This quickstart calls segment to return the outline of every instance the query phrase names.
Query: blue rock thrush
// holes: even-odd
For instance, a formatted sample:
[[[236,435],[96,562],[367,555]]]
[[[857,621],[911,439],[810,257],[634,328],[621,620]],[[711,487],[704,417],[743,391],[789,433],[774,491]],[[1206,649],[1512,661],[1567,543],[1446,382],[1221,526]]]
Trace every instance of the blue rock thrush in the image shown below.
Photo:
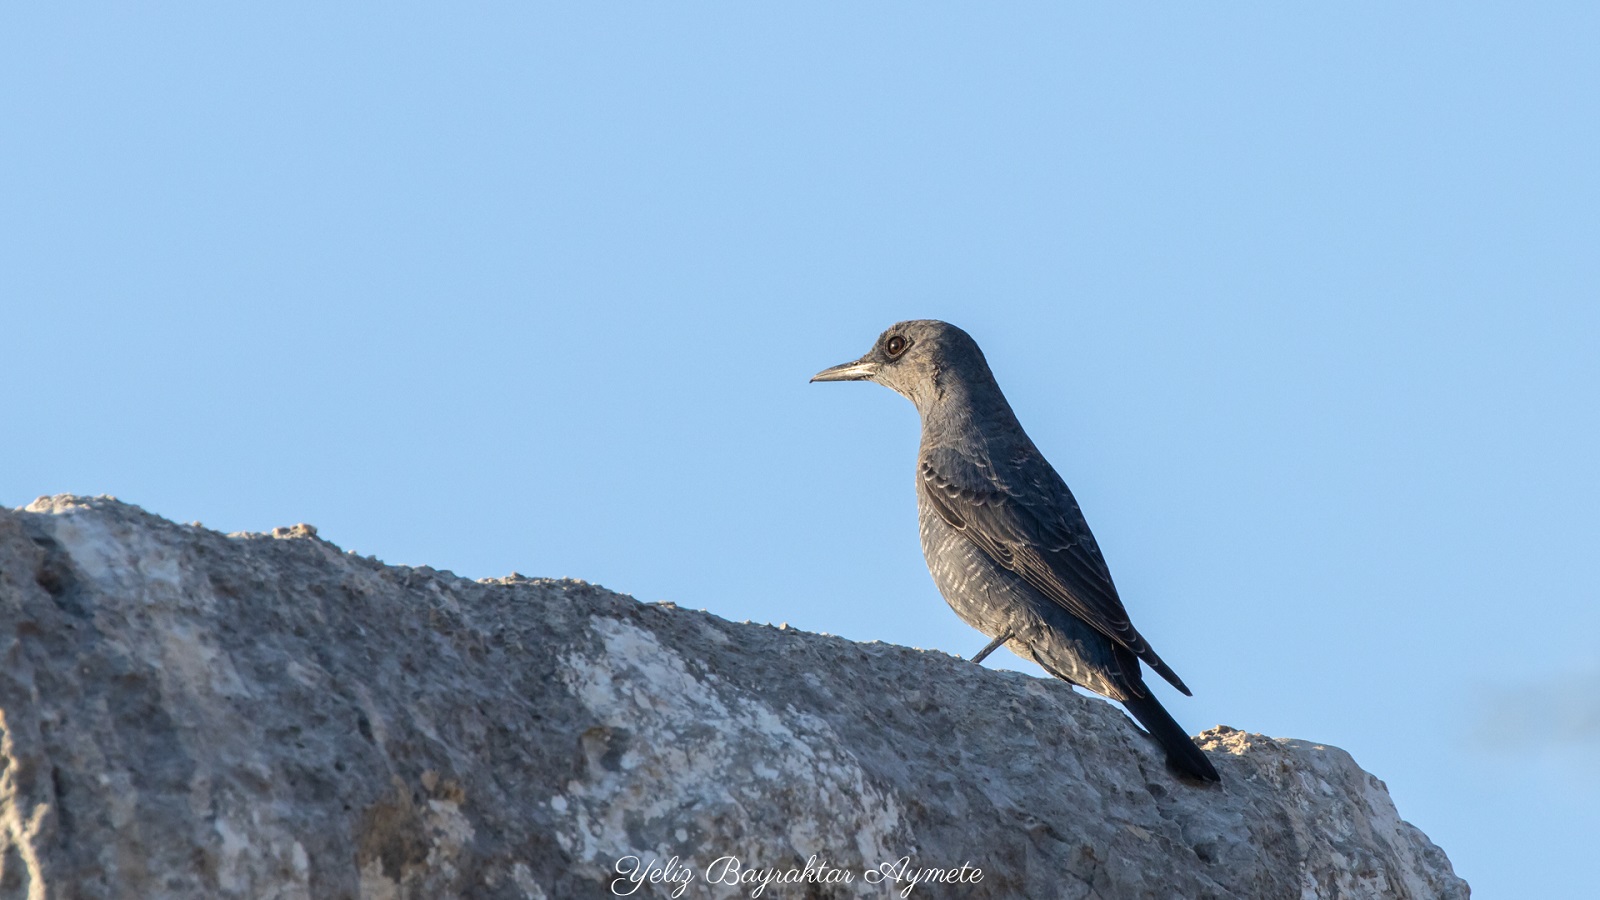
[[[995,639],[973,659],[979,662],[1001,644],[1060,678],[1122,703],[1165,750],[1171,766],[1200,780],[1220,780],[1203,752],[1154,697],[1141,677],[1140,660],[1186,695],[1191,692],[1131,624],[1102,555],[1069,488],[1023,431],[975,341],[960,328],[933,319],[900,322],[883,333],[865,357],[819,372],[811,381],[871,380],[907,396],[919,410],[922,427],[916,479],[921,543],[933,580],[949,604],[966,623]]]

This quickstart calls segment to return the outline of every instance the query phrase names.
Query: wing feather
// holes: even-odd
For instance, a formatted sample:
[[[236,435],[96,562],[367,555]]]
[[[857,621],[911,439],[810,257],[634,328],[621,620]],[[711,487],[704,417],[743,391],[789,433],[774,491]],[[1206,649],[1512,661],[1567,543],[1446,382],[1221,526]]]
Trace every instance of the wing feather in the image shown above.
[[[1030,472],[1030,491],[1019,491],[990,476],[981,465],[955,449],[941,448],[924,452],[919,466],[920,486],[941,518],[1001,565],[1023,578],[1028,584],[1109,639],[1131,651],[1185,694],[1190,692],[1134,628],[1119,597],[1103,557],[1069,489],[1041,458],[1036,461],[1047,473]]]

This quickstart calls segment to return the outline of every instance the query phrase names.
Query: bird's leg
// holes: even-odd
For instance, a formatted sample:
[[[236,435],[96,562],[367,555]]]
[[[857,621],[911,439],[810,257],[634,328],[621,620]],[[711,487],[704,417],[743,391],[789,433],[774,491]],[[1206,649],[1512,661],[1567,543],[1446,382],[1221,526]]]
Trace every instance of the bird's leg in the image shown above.
[[[1003,644],[1010,640],[1012,636],[1009,631],[997,637],[981,650],[972,658],[971,662],[975,663],[979,663]]]

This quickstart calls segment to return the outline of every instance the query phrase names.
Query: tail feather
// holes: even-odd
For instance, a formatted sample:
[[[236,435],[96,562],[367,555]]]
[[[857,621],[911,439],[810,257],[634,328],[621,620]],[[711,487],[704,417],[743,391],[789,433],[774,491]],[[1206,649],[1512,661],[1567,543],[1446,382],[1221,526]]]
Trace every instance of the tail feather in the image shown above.
[[[1169,764],[1181,771],[1201,780],[1219,783],[1220,777],[1203,752],[1146,688],[1146,695],[1124,701],[1124,706],[1157,741],[1166,751]]]

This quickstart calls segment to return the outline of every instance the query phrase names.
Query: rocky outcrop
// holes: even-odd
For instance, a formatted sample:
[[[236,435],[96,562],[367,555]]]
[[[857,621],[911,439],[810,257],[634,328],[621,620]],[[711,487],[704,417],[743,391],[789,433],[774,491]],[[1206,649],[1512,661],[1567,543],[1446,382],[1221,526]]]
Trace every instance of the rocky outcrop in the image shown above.
[[[0,515],[0,814],[0,897],[588,898],[622,894],[687,897],[1466,898],[1443,852],[1398,817],[1383,785],[1335,747],[1216,728],[1201,736],[1224,781],[1210,788],[1177,780],[1150,742],[1116,709],[1053,681],[981,668],[940,653],[734,622],[668,605],[647,605],[582,582],[520,578],[475,582],[426,568],[391,567],[341,550],[305,526],[229,536],[164,520],[114,500],[57,496]]]

